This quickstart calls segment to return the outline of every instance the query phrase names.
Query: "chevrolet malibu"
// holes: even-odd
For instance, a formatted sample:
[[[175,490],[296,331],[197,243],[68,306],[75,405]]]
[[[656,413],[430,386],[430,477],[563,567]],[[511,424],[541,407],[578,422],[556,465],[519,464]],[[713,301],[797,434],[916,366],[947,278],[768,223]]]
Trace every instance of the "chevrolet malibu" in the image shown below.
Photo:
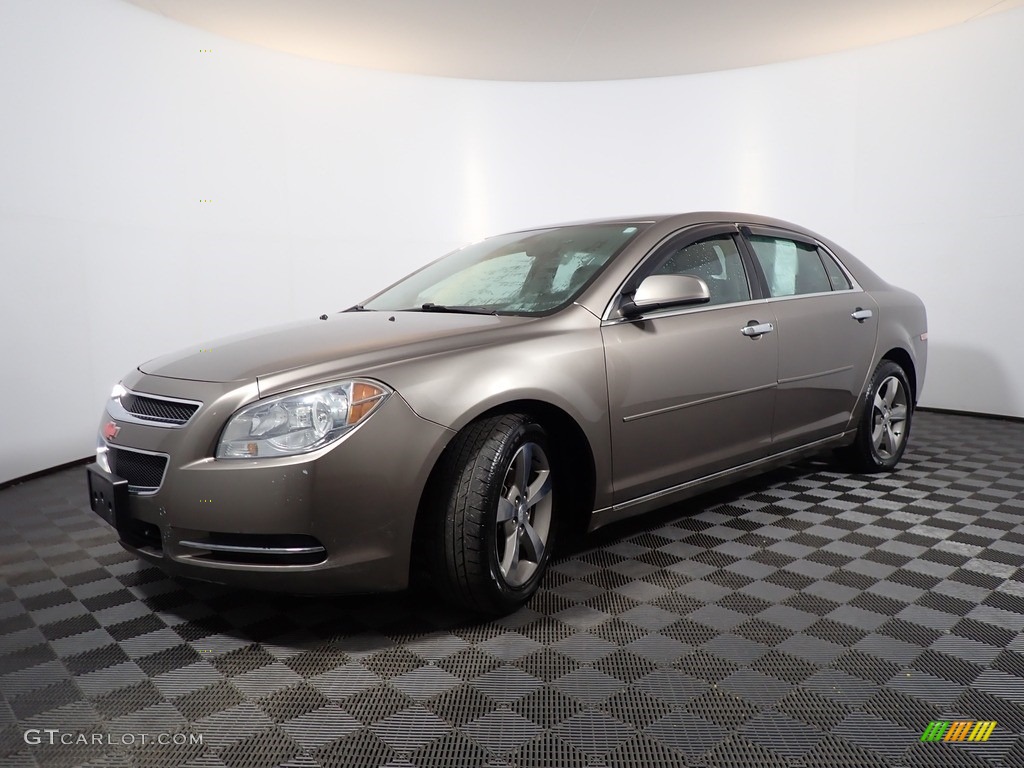
[[[926,311],[916,295],[889,284],[837,244],[797,225],[757,216],[722,212],[604,220],[519,231],[486,239],[431,263],[365,301],[337,314],[207,343],[142,364],[115,386],[100,424],[96,462],[87,468],[91,507],[115,528],[125,548],[176,575],[247,587],[305,593],[399,590],[422,572],[441,593],[478,612],[505,613],[526,602],[539,586],[560,533],[591,530],[823,450],[836,449],[860,472],[890,471],[901,461],[926,369]]]

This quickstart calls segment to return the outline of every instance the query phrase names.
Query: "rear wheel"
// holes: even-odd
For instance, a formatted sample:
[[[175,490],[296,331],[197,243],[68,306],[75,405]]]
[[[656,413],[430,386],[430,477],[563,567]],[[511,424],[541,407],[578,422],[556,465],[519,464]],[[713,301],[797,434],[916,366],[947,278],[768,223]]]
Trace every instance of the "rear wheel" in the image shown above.
[[[883,360],[876,369],[865,394],[866,400],[854,443],[847,450],[847,455],[856,469],[865,472],[885,472],[894,470],[904,453],[909,435],[913,413],[913,399],[907,377],[901,366],[891,360]]]
[[[556,487],[547,435],[542,427],[525,414],[506,414],[476,421],[459,433],[443,457],[436,487],[435,525],[434,574],[446,597],[474,610],[490,613],[507,613],[523,604],[536,592],[550,559],[556,524]]]

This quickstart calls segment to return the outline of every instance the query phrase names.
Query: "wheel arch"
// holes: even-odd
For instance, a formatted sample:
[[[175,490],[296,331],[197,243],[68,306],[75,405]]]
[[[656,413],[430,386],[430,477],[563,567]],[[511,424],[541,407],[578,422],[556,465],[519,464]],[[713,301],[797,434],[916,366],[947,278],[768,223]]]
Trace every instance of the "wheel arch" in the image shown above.
[[[918,389],[917,372],[912,358],[908,351],[899,347],[894,347],[881,356],[881,360],[888,360],[897,364],[902,368],[908,379],[915,407],[918,399]]]
[[[590,441],[582,427],[572,415],[558,406],[545,401],[527,398],[511,400],[492,406],[474,415],[463,423],[460,430],[480,420],[501,414],[522,413],[531,416],[543,427],[551,444],[553,458],[570,479],[569,492],[563,494],[568,504],[568,512],[559,523],[559,536],[563,541],[576,539],[585,533],[596,495],[597,471],[595,456]],[[460,432],[454,432],[445,448],[438,455],[421,494],[416,516],[412,557],[413,568],[422,570],[425,565],[423,554],[417,545],[429,540],[425,529],[430,524],[431,500],[438,491],[438,474],[446,453]]]

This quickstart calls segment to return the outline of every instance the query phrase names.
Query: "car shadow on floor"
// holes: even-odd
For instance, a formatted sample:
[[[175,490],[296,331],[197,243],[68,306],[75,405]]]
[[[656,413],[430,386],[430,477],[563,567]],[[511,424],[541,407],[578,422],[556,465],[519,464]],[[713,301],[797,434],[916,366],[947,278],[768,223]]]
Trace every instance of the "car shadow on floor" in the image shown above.
[[[840,460],[825,456],[805,460],[736,482],[715,490],[700,494],[681,502],[674,503],[635,517],[613,523],[583,537],[574,543],[571,548],[559,553],[557,561],[573,556],[577,552],[591,550],[659,528],[685,517],[692,516],[789,482],[821,472],[838,472],[847,474]]]
[[[189,622],[183,632],[196,638],[194,646],[202,646],[202,637],[218,637],[210,646],[223,647],[229,636],[238,644],[258,643],[293,644],[297,647],[334,647],[350,655],[381,652],[397,637],[408,643],[411,638],[439,633],[466,633],[485,626],[514,628],[544,617],[528,605],[504,617],[487,617],[449,604],[422,577],[416,578],[408,590],[397,593],[346,596],[296,595],[251,591],[166,576],[160,569],[140,563],[139,586],[144,589],[147,581],[166,585],[169,579],[179,588],[172,592],[163,587],[145,600],[154,610]],[[843,471],[827,456],[787,466],[612,525],[561,546],[551,565],[565,562],[699,514],[817,473]]]

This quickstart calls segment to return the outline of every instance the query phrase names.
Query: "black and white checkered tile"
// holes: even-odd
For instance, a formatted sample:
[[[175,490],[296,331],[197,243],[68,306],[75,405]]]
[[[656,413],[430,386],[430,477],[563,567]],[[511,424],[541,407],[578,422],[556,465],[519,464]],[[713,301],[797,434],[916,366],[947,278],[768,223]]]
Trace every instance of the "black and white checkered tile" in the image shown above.
[[[7,766],[449,766],[626,767],[656,766],[1023,766],[1024,762],[1024,424],[921,412],[902,471],[888,476],[851,476],[824,462],[808,462],[662,512],[595,537],[557,562],[530,606],[500,621],[477,622],[421,599],[398,596],[363,598],[288,598],[173,580],[122,551],[110,529],[86,509],[83,470],[76,468],[0,491],[0,764]],[[985,743],[919,741],[930,720],[996,720],[997,728]]]

